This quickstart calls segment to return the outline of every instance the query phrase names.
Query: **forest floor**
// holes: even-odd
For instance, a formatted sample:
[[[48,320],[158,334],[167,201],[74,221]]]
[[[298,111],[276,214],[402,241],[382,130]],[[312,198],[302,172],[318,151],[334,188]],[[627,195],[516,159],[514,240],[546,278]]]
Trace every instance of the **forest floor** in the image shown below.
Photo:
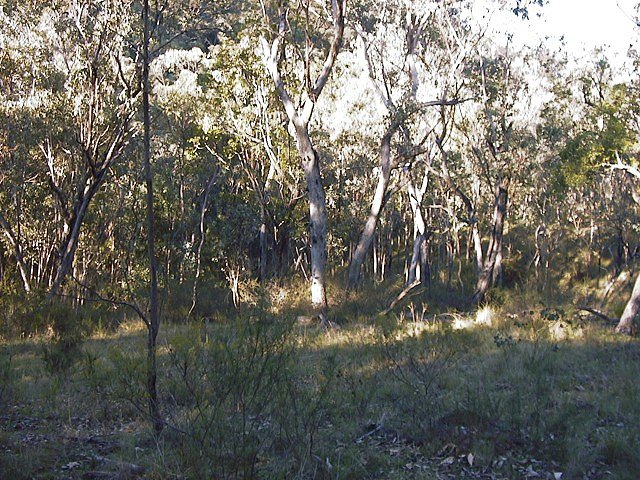
[[[159,436],[153,435],[145,416],[144,383],[146,330],[136,322],[125,322],[115,331],[95,333],[73,345],[36,338],[2,342],[0,354],[0,478],[156,478],[511,479],[640,479],[640,341],[611,333],[613,329],[594,318],[551,308],[512,312],[487,308],[475,313],[430,315],[414,309],[382,319],[349,323],[334,331],[306,324],[294,315],[249,314],[238,321],[163,325],[159,346],[159,390],[167,426]]]

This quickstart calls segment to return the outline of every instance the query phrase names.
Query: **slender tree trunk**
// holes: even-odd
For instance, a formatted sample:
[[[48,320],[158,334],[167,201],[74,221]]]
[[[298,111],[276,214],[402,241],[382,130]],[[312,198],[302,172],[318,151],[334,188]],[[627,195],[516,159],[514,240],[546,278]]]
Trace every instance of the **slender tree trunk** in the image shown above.
[[[534,261],[536,272],[536,278],[537,278],[541,288],[546,288],[548,269],[547,271],[548,263],[548,247],[547,230],[545,224],[542,224],[537,227],[535,235],[536,255]]]
[[[622,315],[615,329],[616,333],[622,333],[630,335],[635,334],[636,330],[634,322],[640,312],[640,273],[636,279],[632,293],[630,298],[626,305]]]
[[[428,173],[425,172],[422,183],[419,189],[414,186],[412,181],[408,181],[407,188],[408,194],[413,217],[414,226],[413,237],[414,239],[412,253],[407,280],[407,285],[411,284],[418,279],[418,267],[420,267],[420,279],[422,279],[422,269],[421,254],[423,250],[423,244],[426,240],[427,235],[425,222],[421,205],[423,197],[428,185]]]
[[[260,283],[264,283],[267,278],[269,266],[269,250],[273,251],[274,235],[272,235],[276,228],[269,228],[274,222],[269,220],[269,212],[267,208],[273,193],[274,178],[278,169],[277,159],[272,150],[269,142],[265,140],[265,148],[267,150],[270,161],[269,170],[263,188],[264,196],[261,203],[261,222],[259,230],[259,279]],[[267,139],[268,132],[265,132],[265,139]]]
[[[196,269],[194,277],[192,292],[192,303],[187,316],[188,318],[196,307],[197,299],[198,284],[201,272],[201,258],[202,250],[205,240],[205,216],[207,208],[209,193],[219,173],[215,173],[209,180],[205,189],[202,202],[199,219],[199,235],[200,237],[196,253]]]
[[[260,283],[265,283],[267,275],[268,259],[268,235],[266,219],[266,214],[265,209],[263,206],[261,209],[261,222],[259,230],[259,279]]]
[[[430,233],[426,231],[423,235],[423,239],[420,245],[420,262],[421,284],[425,287],[429,287],[430,283],[430,275],[431,277],[429,258],[429,241]]]
[[[326,297],[325,276],[327,257],[327,246],[326,242],[327,222],[326,201],[325,194],[320,173],[319,158],[312,144],[306,125],[296,125],[296,134],[299,153],[301,157],[307,185],[310,217],[309,230],[311,261],[311,300],[314,308],[326,309],[327,305]]]
[[[509,178],[504,178],[496,185],[494,212],[492,222],[492,229],[491,236],[481,271],[479,273],[476,285],[476,289],[472,298],[473,302],[478,304],[482,302],[494,279],[494,272],[499,259],[502,254],[502,242],[508,202],[508,190]]]
[[[420,263],[420,257],[423,243],[425,239],[424,235],[421,233],[415,237],[412,252],[409,268],[407,280],[407,285],[413,284],[416,281]]]
[[[355,251],[351,259],[349,267],[347,290],[349,291],[357,288],[359,283],[362,265],[374,239],[376,227],[386,199],[386,194],[392,169],[390,151],[391,138],[398,127],[396,123],[389,128],[382,140],[381,147],[381,159],[377,185],[369,214]]]
[[[28,275],[27,274],[23,259],[22,250],[21,246],[10,225],[3,215],[0,212],[0,225],[3,229],[8,240],[13,250],[14,255],[16,259],[16,264],[22,280],[24,289],[27,294],[31,292],[31,288]]]
[[[501,235],[498,243],[496,249],[496,256],[495,263],[492,274],[492,284],[495,286],[501,286],[503,282],[503,267],[502,263],[503,259],[503,235]]]
[[[143,127],[143,159],[146,189],[147,250],[150,274],[149,293],[149,308],[147,322],[148,335],[147,348],[147,382],[148,408],[154,430],[157,434],[164,428],[164,421],[160,413],[157,391],[156,343],[160,325],[160,317],[158,291],[158,265],[155,248],[155,229],[154,206],[153,177],[151,166],[151,147],[150,142],[151,136],[149,64],[150,64],[149,50],[150,36],[150,13],[149,0],[144,0],[143,9],[143,38],[142,93]]]
[[[50,297],[58,295],[72,269],[81,231],[82,225],[90,204],[95,194],[98,190],[104,179],[106,174],[106,170],[102,170],[93,178],[89,177],[86,181],[85,187],[77,196],[73,215],[70,222],[71,227],[63,240],[60,250],[60,262],[54,278],[52,286],[49,293]]]

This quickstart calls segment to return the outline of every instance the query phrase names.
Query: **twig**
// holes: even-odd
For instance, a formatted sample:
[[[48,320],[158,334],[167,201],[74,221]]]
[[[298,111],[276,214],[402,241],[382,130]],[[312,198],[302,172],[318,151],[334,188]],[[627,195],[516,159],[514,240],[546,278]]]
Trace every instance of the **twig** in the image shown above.
[[[94,295],[95,295],[96,299],[88,298],[82,298],[83,300],[90,301],[97,301],[106,303],[111,304],[117,306],[123,306],[128,308],[135,312],[144,323],[148,325],[148,321],[146,316],[138,306],[132,303],[111,299],[103,296],[94,289],[87,285],[83,283],[74,276],[72,274],[71,278],[81,287]],[[64,296],[63,294],[58,296]]]
[[[372,429],[358,438],[356,439],[355,443],[359,444],[363,442],[365,438],[366,438],[373,435],[378,432],[383,428],[383,424],[378,424]]]

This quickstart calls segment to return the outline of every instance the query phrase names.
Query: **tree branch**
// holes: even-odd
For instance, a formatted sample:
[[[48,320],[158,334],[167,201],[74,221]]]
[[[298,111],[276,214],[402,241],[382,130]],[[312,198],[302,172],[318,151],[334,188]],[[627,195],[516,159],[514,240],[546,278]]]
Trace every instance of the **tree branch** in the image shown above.
[[[326,83],[330,74],[340,49],[344,33],[345,20],[346,0],[332,0],[332,5],[334,24],[334,35],[330,49],[324,63],[323,68],[310,93],[311,100],[315,103]]]

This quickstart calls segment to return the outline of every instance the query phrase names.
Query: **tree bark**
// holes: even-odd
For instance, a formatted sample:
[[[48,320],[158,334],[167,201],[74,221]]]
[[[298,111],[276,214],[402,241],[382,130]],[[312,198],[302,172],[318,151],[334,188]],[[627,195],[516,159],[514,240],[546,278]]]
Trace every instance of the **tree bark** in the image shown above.
[[[143,13],[142,103],[143,117],[143,161],[146,189],[147,250],[150,274],[149,289],[149,309],[146,324],[148,332],[147,345],[147,389],[149,414],[155,432],[159,433],[163,428],[165,423],[160,413],[157,391],[157,381],[156,345],[160,324],[160,317],[158,291],[158,265],[155,248],[155,226],[154,207],[153,174],[151,167],[151,150],[150,141],[151,135],[150,98],[150,83],[149,79],[150,61],[149,51],[150,35],[150,13],[149,0],[144,0]]]
[[[325,274],[327,258],[327,248],[326,244],[327,220],[325,192],[322,183],[318,156],[311,142],[306,125],[300,125],[295,127],[299,154],[301,158],[307,184],[309,207],[309,231],[311,262],[311,297],[312,305],[316,308],[326,308]]]
[[[420,280],[423,279],[423,275],[422,266],[427,259],[421,259],[422,254],[426,255],[426,249],[423,245],[428,235],[426,231],[426,227],[421,205],[423,197],[428,185],[428,171],[425,171],[421,187],[417,189],[410,180],[407,185],[407,189],[411,208],[413,216],[414,230],[414,240],[410,264],[407,281],[407,284],[411,284],[418,279],[418,266],[420,266]]]
[[[53,284],[48,295],[52,297],[58,295],[73,265],[76,250],[77,250],[82,225],[90,204],[95,194],[98,190],[104,179],[106,174],[106,169],[99,171],[95,178],[88,177],[85,183],[85,188],[79,191],[75,202],[73,214],[69,223],[71,226],[64,238],[59,252],[60,256],[60,262],[54,278]]]
[[[300,107],[296,106],[285,86],[280,73],[278,62],[281,57],[282,44],[288,28],[287,14],[286,10],[281,11],[277,35],[270,47],[263,38],[263,47],[265,66],[273,81],[277,93],[293,128],[307,184],[310,218],[311,288],[311,299],[313,308],[326,310],[327,306],[325,286],[325,274],[327,257],[326,240],[326,200],[321,178],[319,160],[310,138],[308,128],[317,101],[329,77],[341,46],[344,33],[345,21],[346,0],[332,0],[333,24],[333,38],[320,73],[313,84],[308,77],[311,67],[309,58],[305,58],[305,70],[307,74],[307,81],[303,89],[303,97]]]
[[[196,268],[192,290],[192,304],[186,317],[190,317],[196,306],[197,302],[198,283],[201,273],[201,264],[202,250],[205,240],[205,217],[207,209],[209,193],[218,176],[218,172],[215,172],[210,178],[203,193],[202,203],[199,218],[199,234],[200,238],[196,252]]]
[[[391,152],[391,139],[398,127],[398,123],[394,123],[387,131],[382,140],[381,145],[381,152],[380,167],[377,184],[369,215],[350,263],[349,268],[347,290],[349,291],[357,289],[359,282],[363,262],[370,248],[375,235],[375,230],[386,200],[386,195],[392,169]]]
[[[640,311],[640,273],[636,279],[632,293],[630,298],[626,305],[622,315],[615,329],[616,333],[621,333],[629,335],[635,334],[636,328],[634,322]]]
[[[16,263],[22,280],[24,289],[28,295],[31,291],[31,287],[24,263],[21,246],[10,225],[3,215],[0,212],[0,225],[3,229],[7,238],[8,239],[16,259]]]
[[[509,179],[505,177],[496,184],[494,213],[492,220],[492,227],[491,236],[482,267],[479,272],[475,291],[471,301],[478,304],[482,302],[488,290],[493,284],[496,267],[501,259],[504,224],[506,218],[508,201],[508,191]]]

